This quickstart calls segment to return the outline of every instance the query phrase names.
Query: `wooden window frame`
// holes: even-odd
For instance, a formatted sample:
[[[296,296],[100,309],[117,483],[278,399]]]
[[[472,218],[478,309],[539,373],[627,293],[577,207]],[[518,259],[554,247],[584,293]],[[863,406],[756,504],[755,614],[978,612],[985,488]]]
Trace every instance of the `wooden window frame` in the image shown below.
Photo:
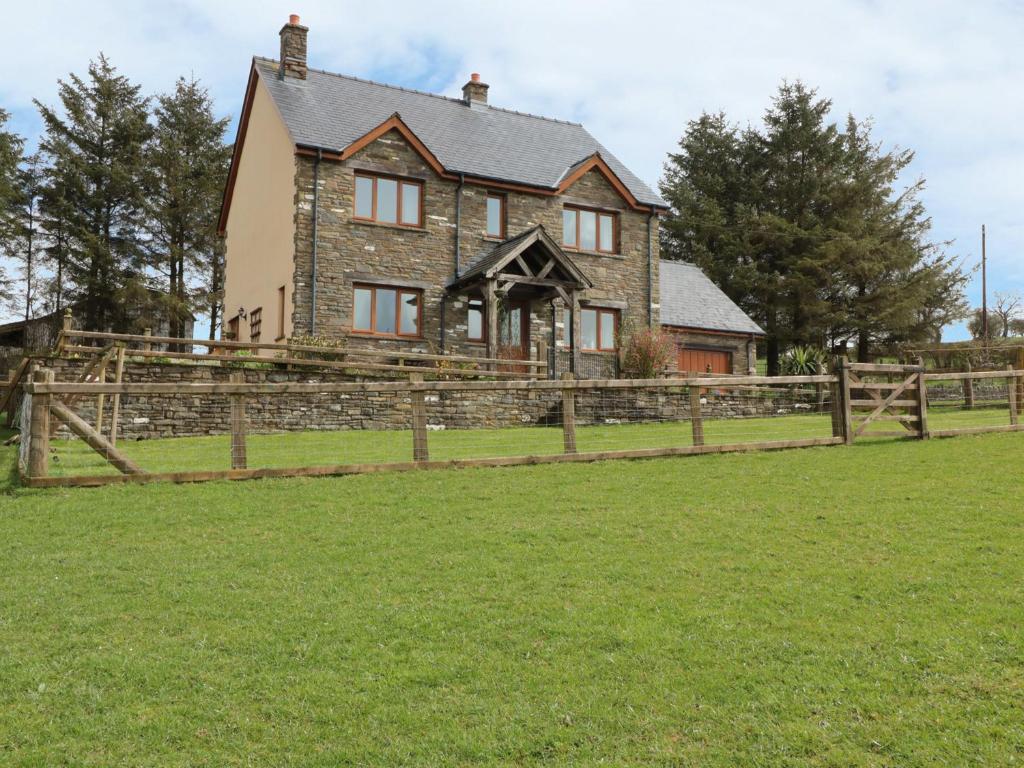
[[[574,211],[576,216],[575,245],[569,245],[565,243],[565,234],[563,225],[562,245],[563,249],[576,252],[617,255],[620,251],[619,244],[620,232],[619,213],[603,209],[571,204],[564,204],[563,211]],[[595,242],[597,247],[593,249],[586,249],[581,246],[581,223],[582,217],[580,213],[585,212],[595,213]],[[602,248],[600,218],[604,215],[612,220],[612,242],[609,248]]]
[[[357,207],[357,182],[353,182],[353,220],[388,226],[396,226],[408,229],[424,229],[425,213],[425,185],[422,180],[392,175],[360,171],[355,171],[354,180],[360,177],[372,180],[371,211],[371,217],[364,217],[356,215]],[[395,181],[397,185],[396,216],[396,222],[378,220],[378,195],[377,191],[379,179],[386,179]],[[403,185],[417,186],[419,190],[419,208],[417,212],[418,220],[416,224],[402,223],[403,201],[402,189]]]
[[[278,288],[278,334],[275,341],[282,341],[285,337],[285,324],[286,302],[286,286],[284,284]]]
[[[237,314],[228,321],[226,332],[226,338],[229,340],[240,341],[239,337],[240,323],[240,316]]]
[[[586,306],[580,308],[580,351],[585,352],[613,353],[618,351],[618,337],[620,321],[620,310],[613,308],[593,306]],[[588,348],[583,346],[582,319],[583,312],[592,311],[596,313],[596,336],[597,348]],[[613,319],[613,347],[601,347],[603,316],[611,315]]]
[[[507,238],[507,196],[501,193],[487,192],[485,196],[485,236],[502,240]],[[487,205],[492,198],[497,199],[500,205],[500,211],[499,218],[500,230],[499,234],[493,234],[487,230]]]
[[[262,318],[262,307],[257,307],[249,312],[248,316],[250,328],[250,343],[257,343],[261,340]]]
[[[467,303],[467,341],[475,343],[486,343],[488,333],[487,310],[485,300],[478,298],[470,298]],[[481,314],[481,331],[479,337],[475,337],[470,334],[468,316],[470,311],[475,310],[474,303],[479,303],[480,307],[479,310]]]
[[[395,285],[383,285],[363,283],[353,283],[352,290],[353,298],[351,332],[355,334],[380,338],[423,339],[423,290]],[[395,333],[375,331],[376,321],[376,302],[378,289],[396,291],[395,323]],[[369,290],[371,294],[370,315],[371,330],[355,328],[355,292],[360,289]],[[402,298],[403,294],[415,295],[417,299],[417,332],[413,334],[401,333],[401,318]]]

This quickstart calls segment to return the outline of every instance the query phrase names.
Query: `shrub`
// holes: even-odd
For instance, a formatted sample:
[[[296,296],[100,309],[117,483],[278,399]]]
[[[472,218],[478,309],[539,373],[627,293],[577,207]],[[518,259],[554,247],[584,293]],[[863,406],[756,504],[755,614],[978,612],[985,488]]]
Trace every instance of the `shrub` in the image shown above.
[[[321,352],[299,351],[289,351],[288,355],[296,358],[311,359],[334,360],[343,359],[346,346],[346,339],[311,335],[299,335],[289,339],[288,343],[293,345],[323,348]]]
[[[795,346],[786,352],[783,358],[782,367],[784,373],[790,375],[817,375],[824,372],[827,356],[824,350],[816,347],[806,346]]]
[[[643,328],[630,334],[623,347],[622,370],[626,378],[657,378],[671,362],[675,354],[676,347],[672,336],[662,331]]]

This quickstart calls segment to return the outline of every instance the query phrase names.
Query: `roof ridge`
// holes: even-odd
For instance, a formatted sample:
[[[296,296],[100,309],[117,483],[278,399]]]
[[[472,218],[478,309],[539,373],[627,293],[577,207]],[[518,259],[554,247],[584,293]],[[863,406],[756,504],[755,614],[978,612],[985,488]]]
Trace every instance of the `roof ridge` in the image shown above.
[[[430,97],[450,102],[464,105],[465,101],[463,99],[406,87],[346,74],[335,72],[313,67],[307,67],[307,71],[367,84]],[[555,118],[487,104],[487,109],[498,111],[570,126],[582,127],[582,123]],[[278,60],[260,56],[253,56],[255,60],[273,64],[280,64]]]

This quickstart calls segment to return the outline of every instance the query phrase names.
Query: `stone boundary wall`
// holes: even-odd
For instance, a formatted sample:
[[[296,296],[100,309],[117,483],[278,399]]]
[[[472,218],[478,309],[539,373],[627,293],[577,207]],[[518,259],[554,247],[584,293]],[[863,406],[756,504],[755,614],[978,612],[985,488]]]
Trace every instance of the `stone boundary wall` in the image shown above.
[[[254,396],[247,401],[248,426],[251,432],[411,429],[411,402],[408,394],[367,392],[311,395]],[[524,392],[505,391],[429,392],[425,395],[429,428],[436,430],[561,425],[561,394],[560,390]],[[230,409],[228,396],[145,395],[121,397],[118,434],[125,440],[225,434],[230,432]],[[582,425],[689,420],[689,398],[685,387],[675,390],[616,389],[579,391],[576,401],[576,423]],[[710,389],[702,396],[702,413],[707,419],[757,417],[814,412],[814,393],[796,395],[781,387],[773,393],[726,394]],[[127,362],[122,380],[129,383],[227,383],[234,368]],[[295,371],[243,368],[248,383],[317,383],[368,380],[347,374],[322,371]],[[52,359],[44,363],[55,370],[57,381],[77,380],[83,365],[81,360]],[[75,403],[75,411],[92,424],[95,420],[95,398],[86,398]],[[105,415],[109,420],[110,398],[106,398]]]

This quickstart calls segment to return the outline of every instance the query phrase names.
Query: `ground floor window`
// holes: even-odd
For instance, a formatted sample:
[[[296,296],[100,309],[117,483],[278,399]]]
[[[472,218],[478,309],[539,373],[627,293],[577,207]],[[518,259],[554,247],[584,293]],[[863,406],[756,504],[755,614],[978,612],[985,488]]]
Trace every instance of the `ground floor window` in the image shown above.
[[[381,286],[355,285],[354,289],[353,308],[353,332],[384,336],[413,337],[421,337],[422,292],[417,290]]]
[[[467,339],[470,341],[485,341],[484,302],[480,299],[470,299],[468,303],[467,326]]]
[[[614,309],[598,308],[581,308],[580,315],[580,347],[582,351],[615,351],[617,347],[619,316],[619,311]],[[572,319],[570,310],[565,308],[563,318],[565,339],[568,344],[571,338]]]
[[[250,331],[250,342],[259,342],[261,337],[262,313],[262,307],[250,311],[249,315]]]

